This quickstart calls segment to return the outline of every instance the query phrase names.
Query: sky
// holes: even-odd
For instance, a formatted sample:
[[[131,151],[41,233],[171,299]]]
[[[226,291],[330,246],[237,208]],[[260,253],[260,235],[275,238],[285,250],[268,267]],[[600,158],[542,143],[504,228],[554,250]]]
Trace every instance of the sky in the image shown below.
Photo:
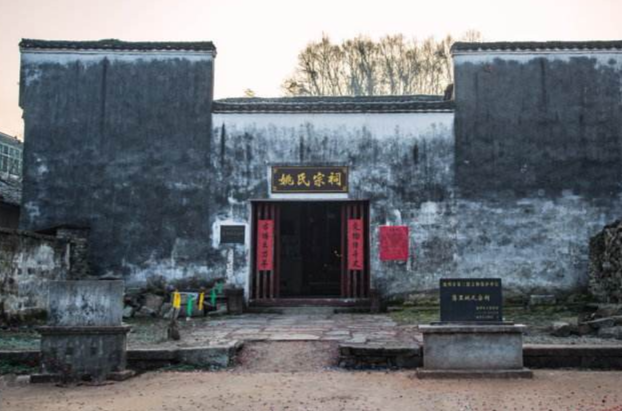
[[[18,44],[21,38],[68,40],[94,40],[112,38],[129,41],[213,41],[217,47],[215,89],[215,98],[241,96],[248,87],[264,97],[281,95],[281,83],[295,70],[297,53],[309,42],[319,40],[324,32],[335,42],[362,34],[375,39],[388,34],[402,34],[419,39],[431,36],[440,38],[448,34],[458,37],[468,30],[479,30],[487,41],[608,40],[622,40],[622,0],[289,0],[0,0],[0,131],[21,137],[23,133],[21,110],[18,105],[19,53]]]

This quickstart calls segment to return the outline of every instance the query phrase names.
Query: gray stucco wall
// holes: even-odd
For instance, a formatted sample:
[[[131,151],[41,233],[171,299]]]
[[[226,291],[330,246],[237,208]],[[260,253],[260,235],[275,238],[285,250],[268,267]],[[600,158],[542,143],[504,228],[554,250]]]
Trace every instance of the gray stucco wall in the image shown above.
[[[22,52],[20,105],[24,110],[25,127],[23,207],[20,224],[23,229],[39,229],[60,224],[72,224],[91,227],[91,261],[96,275],[122,275],[130,283],[143,283],[151,276],[164,276],[171,279],[206,278],[213,275],[207,262],[209,255],[210,175],[208,171],[210,151],[211,111],[213,88],[213,55],[208,53],[160,52],[98,52],[92,53],[27,51]]]
[[[214,235],[213,247],[221,255],[213,264],[228,269],[225,275],[230,282],[246,286],[250,270],[250,241],[244,246],[219,245],[217,235],[220,224],[250,224],[250,199],[269,199],[268,172],[270,165],[319,165],[323,164],[346,165],[350,166],[350,199],[370,200],[372,286],[387,294],[433,288],[442,275],[455,270],[455,219],[453,205],[453,112],[442,113],[386,113],[376,114],[346,113],[214,114],[213,153],[213,167],[215,171],[215,209],[211,219]],[[378,250],[378,226],[402,224],[410,227],[410,259],[406,262],[380,262]],[[321,195],[293,195],[292,199],[321,200]]]
[[[611,52],[497,53],[493,51],[459,53],[454,56],[456,112],[455,127],[456,149],[456,182],[458,225],[459,273],[503,277],[507,286],[524,291],[561,291],[584,290],[587,280],[588,240],[607,223],[620,217],[622,204],[622,54]]]
[[[0,229],[0,316],[7,319],[40,314],[47,309],[47,302],[48,286],[50,281],[63,280],[68,278],[70,274],[70,268],[71,245],[69,241],[50,236],[14,230]]]
[[[453,113],[212,113],[213,63],[212,55],[113,52],[88,54],[23,52],[20,101],[25,120],[23,229],[38,229],[60,224],[91,226],[90,251],[95,275],[122,275],[130,286],[160,275],[168,280],[225,277],[229,283],[246,287],[250,271],[250,199],[269,199],[268,168],[275,164],[348,165],[351,170],[349,198],[371,201],[371,253],[372,285],[387,295],[400,295],[436,289],[440,277],[502,277],[508,292],[567,292],[584,289],[587,279],[588,238],[622,213],[622,56],[615,52],[553,53],[458,53],[455,57],[455,124]],[[410,226],[410,259],[406,262],[380,262],[378,255],[378,225],[401,224]],[[247,226],[246,245],[220,245],[219,229],[222,224],[241,224]]]

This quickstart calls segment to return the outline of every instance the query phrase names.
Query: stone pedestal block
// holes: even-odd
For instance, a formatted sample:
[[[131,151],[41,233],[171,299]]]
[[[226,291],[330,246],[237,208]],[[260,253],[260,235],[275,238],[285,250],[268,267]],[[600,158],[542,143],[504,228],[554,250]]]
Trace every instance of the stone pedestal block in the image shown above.
[[[227,298],[227,310],[229,314],[239,315],[243,313],[244,309],[244,291],[241,289],[228,289],[224,291]]]
[[[386,312],[386,306],[384,303],[381,293],[375,289],[370,289],[370,313],[375,314]]]
[[[36,328],[41,335],[41,354],[40,375],[32,376],[36,380],[72,380],[91,379],[95,380],[108,379],[120,379],[119,375],[124,375],[127,362],[126,354],[127,340],[127,334],[131,327],[124,326],[82,327],[45,326]]]
[[[48,325],[38,328],[41,338],[41,363],[40,374],[31,376],[31,382],[41,382],[59,380],[66,381],[86,379],[96,380],[111,379],[118,380],[127,378],[134,373],[125,370],[126,362],[127,334],[131,327],[122,325],[123,295],[123,281],[59,281],[51,283],[48,301],[49,310]]]
[[[420,378],[431,377],[443,378],[478,377],[504,378],[511,377],[531,378],[532,374],[530,370],[526,370],[523,365],[522,337],[525,326],[510,324],[488,325],[442,324],[438,325],[419,326],[423,336],[424,343],[423,356],[423,368],[417,370],[417,374]]]

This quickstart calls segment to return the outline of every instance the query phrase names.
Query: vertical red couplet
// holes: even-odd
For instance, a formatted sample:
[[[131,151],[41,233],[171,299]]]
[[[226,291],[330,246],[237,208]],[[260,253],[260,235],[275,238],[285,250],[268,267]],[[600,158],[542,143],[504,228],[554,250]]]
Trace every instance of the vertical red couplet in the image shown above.
[[[274,264],[273,258],[274,250],[274,220],[258,220],[257,233],[257,271],[269,271],[273,270]]]
[[[348,270],[364,270],[364,247],[363,224],[363,219],[348,219]]]

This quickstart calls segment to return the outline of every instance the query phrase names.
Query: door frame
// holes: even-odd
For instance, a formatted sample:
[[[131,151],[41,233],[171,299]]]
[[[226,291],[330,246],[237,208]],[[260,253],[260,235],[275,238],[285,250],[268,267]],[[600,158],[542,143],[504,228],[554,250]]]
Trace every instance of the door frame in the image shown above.
[[[248,299],[251,303],[260,305],[319,304],[326,302],[341,305],[369,299],[372,273],[370,261],[371,235],[370,207],[371,203],[369,199],[321,198],[316,199],[306,197],[298,199],[287,198],[271,199],[250,199],[250,259],[248,277]],[[317,299],[309,298],[280,298],[280,274],[280,246],[279,242],[280,216],[279,205],[294,202],[314,203],[331,202],[343,204],[342,211],[342,253],[345,257],[342,261],[341,287],[342,293],[339,298],[323,298]],[[258,208],[262,204],[275,206],[267,213],[275,220],[274,227],[274,269],[267,287],[270,292],[265,293],[267,276],[261,273],[257,273],[257,234]],[[363,218],[364,222],[365,236],[364,263],[366,268],[356,276],[347,269],[347,238],[346,229],[348,217]],[[349,216],[345,206],[358,204],[362,205],[359,214]],[[351,283],[351,279],[357,279],[362,283],[358,289],[346,286]],[[260,292],[257,282],[263,280]]]

